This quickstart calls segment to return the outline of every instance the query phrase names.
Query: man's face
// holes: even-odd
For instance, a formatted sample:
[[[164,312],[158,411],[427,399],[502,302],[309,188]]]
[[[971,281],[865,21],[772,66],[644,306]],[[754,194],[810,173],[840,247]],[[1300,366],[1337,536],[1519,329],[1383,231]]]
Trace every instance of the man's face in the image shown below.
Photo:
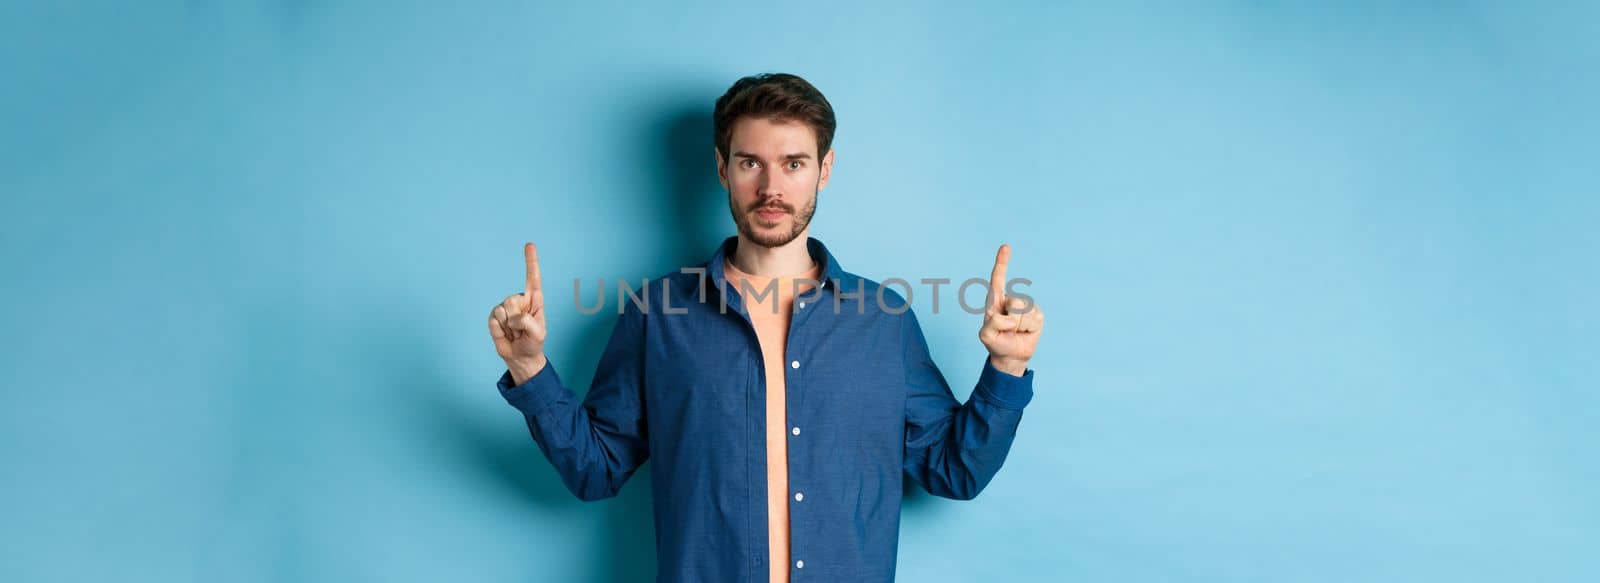
[[[739,231],[745,238],[765,247],[778,247],[789,243],[805,232],[815,211],[817,195],[827,184],[833,160],[833,149],[819,161],[816,137],[810,127],[800,122],[773,122],[766,119],[747,117],[737,120],[731,133],[728,160],[717,152],[719,178],[729,194],[729,207]]]

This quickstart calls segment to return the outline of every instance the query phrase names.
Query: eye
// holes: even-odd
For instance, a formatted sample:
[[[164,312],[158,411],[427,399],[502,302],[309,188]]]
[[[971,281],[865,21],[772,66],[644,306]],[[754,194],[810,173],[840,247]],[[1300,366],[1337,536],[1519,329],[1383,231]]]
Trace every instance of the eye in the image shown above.
[[[742,160],[741,165],[745,168],[755,168],[757,163],[753,160],[749,158]]]
[[[798,170],[803,167],[803,163],[799,161],[791,161],[789,164],[789,170]]]

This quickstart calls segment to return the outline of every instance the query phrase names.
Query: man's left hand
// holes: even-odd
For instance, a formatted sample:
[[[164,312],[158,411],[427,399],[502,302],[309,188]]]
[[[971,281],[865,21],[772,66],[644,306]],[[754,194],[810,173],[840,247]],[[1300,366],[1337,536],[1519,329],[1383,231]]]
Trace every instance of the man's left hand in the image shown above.
[[[1011,248],[1003,243],[998,250],[990,280],[990,286],[982,328],[979,332],[979,338],[989,352],[991,365],[998,370],[1016,376],[1025,374],[1028,362],[1032,357],[1042,329],[1044,314],[1039,306],[1019,297],[1007,297],[1005,293],[1006,273]]]

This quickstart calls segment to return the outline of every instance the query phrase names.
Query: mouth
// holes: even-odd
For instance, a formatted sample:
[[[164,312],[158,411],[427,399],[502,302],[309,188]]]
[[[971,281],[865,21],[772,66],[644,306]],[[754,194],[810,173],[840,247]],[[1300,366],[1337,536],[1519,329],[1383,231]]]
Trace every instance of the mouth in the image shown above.
[[[753,210],[757,216],[765,221],[772,222],[776,221],[788,213],[786,209],[775,207],[764,207]]]

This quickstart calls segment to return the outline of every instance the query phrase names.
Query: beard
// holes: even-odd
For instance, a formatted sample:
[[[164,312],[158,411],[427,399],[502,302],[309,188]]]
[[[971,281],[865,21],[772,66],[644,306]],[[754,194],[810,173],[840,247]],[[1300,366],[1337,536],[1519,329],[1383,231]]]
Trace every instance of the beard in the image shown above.
[[[771,248],[780,247],[793,241],[806,229],[815,212],[819,192],[815,191],[813,196],[804,208],[797,212],[794,206],[776,199],[760,199],[743,209],[738,208],[733,196],[729,194],[729,206],[739,233],[749,240],[761,246]],[[793,218],[792,228],[787,232],[758,232],[753,222],[757,220],[753,212],[763,208],[781,209]]]

